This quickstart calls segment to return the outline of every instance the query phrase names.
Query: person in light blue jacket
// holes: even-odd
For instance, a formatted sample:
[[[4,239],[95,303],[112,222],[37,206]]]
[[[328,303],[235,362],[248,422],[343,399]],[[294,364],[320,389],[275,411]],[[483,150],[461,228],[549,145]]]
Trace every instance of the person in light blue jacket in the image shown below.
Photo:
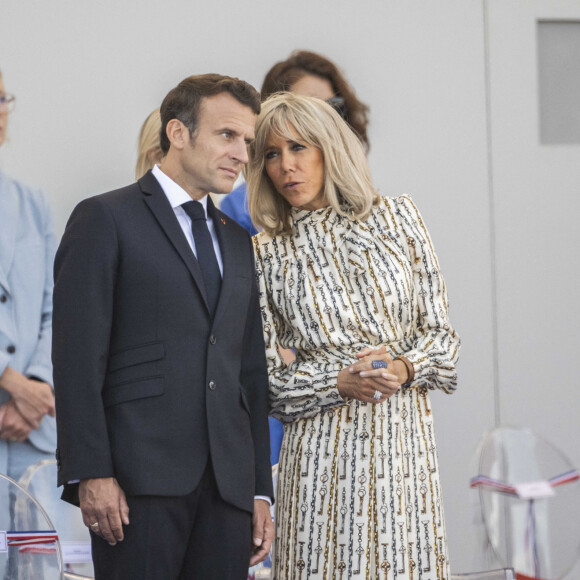
[[[56,446],[56,434],[54,400],[52,387],[51,340],[52,312],[52,272],[55,244],[49,208],[41,192],[30,188],[12,179],[0,171],[0,472],[17,480],[28,466],[42,459],[53,458]],[[0,72],[0,147],[5,141],[8,116],[14,106],[14,97],[6,92]]]

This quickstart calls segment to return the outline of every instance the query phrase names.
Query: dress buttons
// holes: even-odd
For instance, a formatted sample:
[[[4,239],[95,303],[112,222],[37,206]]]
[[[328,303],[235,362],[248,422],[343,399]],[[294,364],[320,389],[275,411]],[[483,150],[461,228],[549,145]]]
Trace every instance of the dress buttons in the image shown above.
[[[212,390],[212,391],[216,389],[216,385],[215,381],[211,380],[208,385],[210,390]]]
[[[3,294],[3,295],[0,296],[0,303],[5,303],[7,300],[7,296]]]
[[[6,350],[10,354],[14,354],[16,350],[16,349],[14,345],[9,345]]]
[[[215,345],[216,343],[216,339],[214,335],[211,335],[209,339],[210,344]]]

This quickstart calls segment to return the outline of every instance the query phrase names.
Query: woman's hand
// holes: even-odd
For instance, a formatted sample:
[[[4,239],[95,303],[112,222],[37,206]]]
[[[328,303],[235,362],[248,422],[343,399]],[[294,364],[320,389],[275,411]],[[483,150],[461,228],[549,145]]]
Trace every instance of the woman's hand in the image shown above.
[[[385,346],[382,346],[377,349],[369,347],[362,350],[355,356],[363,362],[371,357],[376,359],[377,357],[387,362],[390,374],[396,375],[400,384],[405,384],[409,378],[409,372],[405,363],[400,360],[393,360],[391,356],[388,354]],[[351,366],[356,369],[359,369],[359,363],[354,363],[356,364]]]
[[[378,349],[366,349],[357,354],[359,361],[339,372],[337,379],[337,387],[340,395],[344,398],[352,398],[371,403],[381,403],[394,394],[400,389],[402,382],[397,374],[393,372],[394,363],[391,356],[386,351],[385,346]],[[381,362],[385,366],[379,367],[376,362],[373,368],[373,361]],[[406,366],[404,372],[406,373]]]
[[[32,428],[18,410],[13,399],[12,399],[0,407],[0,439],[8,441],[17,441],[21,442],[26,440],[29,436]]]
[[[25,419],[32,429],[37,429],[45,415],[55,416],[55,402],[51,387],[46,383],[29,379],[21,373],[9,367],[6,368],[0,377],[0,387],[10,393],[14,402],[15,406],[18,411]]]

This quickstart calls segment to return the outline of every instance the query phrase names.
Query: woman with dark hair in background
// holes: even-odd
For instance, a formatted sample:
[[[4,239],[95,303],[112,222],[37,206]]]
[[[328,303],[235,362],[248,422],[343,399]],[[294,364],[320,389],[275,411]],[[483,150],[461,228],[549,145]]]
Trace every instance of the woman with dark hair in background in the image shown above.
[[[289,58],[273,66],[264,79],[261,91],[262,102],[273,94],[279,92],[291,92],[297,94],[316,97],[326,101],[335,108],[359,138],[368,152],[370,146],[367,134],[368,118],[368,106],[361,102],[357,97],[354,90],[347,81],[343,74],[333,62],[318,54],[310,51],[294,51]]]

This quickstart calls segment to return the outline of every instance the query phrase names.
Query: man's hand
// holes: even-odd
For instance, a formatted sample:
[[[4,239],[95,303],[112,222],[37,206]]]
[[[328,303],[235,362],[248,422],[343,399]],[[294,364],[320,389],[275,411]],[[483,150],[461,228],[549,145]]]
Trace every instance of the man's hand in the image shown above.
[[[123,525],[129,525],[129,509],[126,499],[125,494],[118,484],[115,478],[98,478],[82,480],[79,484],[79,498],[84,524],[94,533],[101,537],[113,546],[124,539]]]
[[[30,425],[32,429],[37,429],[42,419],[45,415],[55,416],[55,402],[51,387],[46,383],[29,379],[22,374],[9,367],[7,367],[0,377],[0,387],[10,393],[18,411]]]
[[[18,410],[13,399],[12,399],[0,407],[0,438],[7,441],[17,441],[21,442],[26,440],[32,430],[32,426],[28,423]]]
[[[267,501],[260,499],[254,499],[254,506],[253,521],[252,525],[253,549],[250,561],[250,566],[253,566],[265,560],[270,550],[274,534],[273,524],[270,512],[270,506]]]

